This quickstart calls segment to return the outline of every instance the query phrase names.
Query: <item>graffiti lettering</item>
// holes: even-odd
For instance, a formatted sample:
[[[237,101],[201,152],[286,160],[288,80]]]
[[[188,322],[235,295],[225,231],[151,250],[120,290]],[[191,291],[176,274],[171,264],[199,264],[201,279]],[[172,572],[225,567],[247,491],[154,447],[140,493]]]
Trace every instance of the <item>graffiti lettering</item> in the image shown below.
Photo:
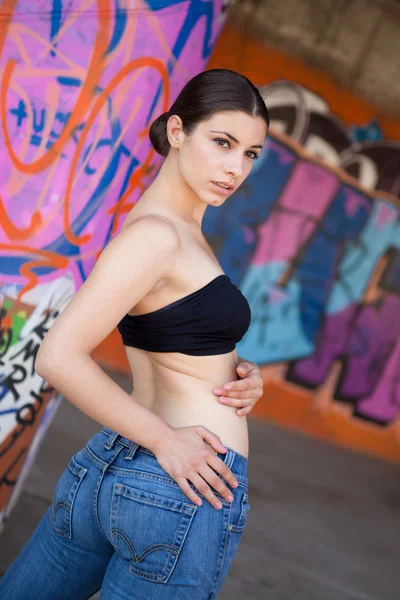
[[[263,157],[248,179],[244,190],[240,190],[231,201],[219,209],[216,218],[205,219],[204,231],[214,248],[218,248],[220,264],[234,277],[251,304],[252,314],[251,328],[239,345],[240,354],[260,364],[286,362],[288,366],[286,373],[287,380],[307,389],[314,390],[325,384],[334,363],[343,365],[334,390],[334,398],[338,401],[350,403],[357,418],[372,421],[381,426],[391,424],[400,411],[398,379],[396,370],[400,349],[400,216],[396,200],[382,199],[348,182],[344,175],[306,157],[283,137],[276,133],[271,135]],[[251,212],[248,207],[249,196],[252,200]]]
[[[7,13],[0,28],[0,69],[2,76],[0,95],[0,275],[3,296],[9,305],[0,314],[0,522],[6,518],[6,507],[33,436],[42,436],[57,405],[57,395],[54,390],[44,388],[33,367],[39,346],[58,312],[86,279],[102,249],[121,228],[120,217],[131,209],[155,174],[161,161],[150,144],[148,130],[153,118],[168,109],[172,99],[192,75],[202,70],[220,31],[229,1],[220,0],[188,2],[181,0],[141,3],[139,11],[136,2],[111,2],[107,0],[67,3],[60,1],[33,4],[30,0],[9,0],[1,5]]]

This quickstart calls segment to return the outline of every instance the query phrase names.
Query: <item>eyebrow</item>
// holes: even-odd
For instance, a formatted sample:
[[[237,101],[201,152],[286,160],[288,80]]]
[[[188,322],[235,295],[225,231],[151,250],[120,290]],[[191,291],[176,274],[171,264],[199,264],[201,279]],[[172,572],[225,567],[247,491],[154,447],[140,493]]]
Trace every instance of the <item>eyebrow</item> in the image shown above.
[[[235,137],[228,133],[223,131],[211,130],[209,131],[216,133],[221,133],[225,135],[238,144],[239,142]],[[262,149],[264,147],[261,145],[252,145],[251,148],[258,148]]]

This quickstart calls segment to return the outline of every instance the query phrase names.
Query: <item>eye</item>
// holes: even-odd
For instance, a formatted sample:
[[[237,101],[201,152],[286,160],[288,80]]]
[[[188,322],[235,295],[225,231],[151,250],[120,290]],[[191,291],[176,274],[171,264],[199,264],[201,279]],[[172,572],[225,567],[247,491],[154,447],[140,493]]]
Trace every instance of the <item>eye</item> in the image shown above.
[[[257,160],[259,157],[258,153],[251,151],[250,151],[246,153],[249,157],[249,158],[253,160]],[[250,155],[252,156],[249,156]]]
[[[220,146],[226,148],[230,148],[230,144],[228,140],[221,138],[216,138],[212,141],[214,141]],[[226,146],[222,145],[225,144],[226,144]]]

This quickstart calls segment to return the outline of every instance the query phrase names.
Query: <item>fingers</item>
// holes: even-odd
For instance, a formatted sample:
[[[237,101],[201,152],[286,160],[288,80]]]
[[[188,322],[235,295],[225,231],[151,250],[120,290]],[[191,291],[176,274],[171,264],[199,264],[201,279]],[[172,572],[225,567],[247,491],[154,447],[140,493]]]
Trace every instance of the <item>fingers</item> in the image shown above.
[[[197,468],[190,476],[184,477],[174,477],[176,481],[189,500],[199,506],[202,504],[202,500],[189,484],[187,480],[190,480],[199,492],[211,505],[217,509],[222,509],[222,504],[212,491],[215,490],[223,498],[230,503],[233,499],[232,493],[217,474],[218,472],[231,487],[236,488],[238,485],[236,478],[232,472],[221,459],[214,455],[210,451],[205,463]]]
[[[253,405],[248,405],[248,406],[241,408],[236,411],[236,414],[239,416],[244,416],[248,415],[251,411],[253,407]]]
[[[224,499],[229,502],[233,501],[233,496],[227,485],[235,488],[239,485],[235,476],[223,461],[218,457],[217,453],[227,452],[219,437],[203,426],[190,426],[192,427],[176,428],[173,440],[177,447],[171,455],[158,451],[157,459],[166,472],[173,478],[190,501],[199,506],[203,503],[201,498],[192,488],[190,482],[195,486],[200,494],[214,507],[218,509],[222,508],[222,503],[214,494],[213,489]]]
[[[233,501],[233,497],[232,493],[213,469],[206,465],[201,469],[200,474],[204,481],[208,483],[211,487],[219,493],[219,495],[229,502]],[[230,470],[227,467],[227,472],[231,475],[233,475]],[[220,462],[224,465],[224,464],[221,460]],[[232,477],[236,480],[234,476]]]
[[[250,385],[250,382],[245,380],[241,380],[230,384],[227,384],[221,388],[217,388],[214,390],[214,394],[221,395],[225,393],[229,393],[231,395],[235,395],[235,397],[245,397],[251,389],[256,388],[256,385]]]
[[[179,486],[183,492],[188,498],[190,501],[199,506],[203,504],[201,499],[191,487],[188,482],[186,478],[182,477],[179,477],[175,479]]]
[[[235,476],[226,464],[218,457],[212,455],[207,462],[213,470],[220,474],[224,480],[232,487],[235,488],[238,486],[238,482]],[[225,495],[221,493],[221,496],[225,497]]]
[[[232,398],[242,399],[246,399],[247,398],[251,395],[252,396],[258,396],[260,391],[258,387],[253,387],[251,388],[246,388],[246,389],[242,391],[230,390],[223,390],[220,396],[228,396]]]
[[[201,474],[195,473],[195,472],[190,476],[190,480],[202,496],[213,506],[217,509],[222,509],[222,504],[219,499],[215,496],[208,483],[224,498],[229,502],[233,501],[233,496],[229,489],[225,486],[221,480],[211,468],[207,467],[202,469]],[[186,478],[180,477],[175,479],[178,484],[189,500],[199,506],[202,504],[202,500],[189,484]]]
[[[219,437],[206,428],[202,426],[198,426],[198,430],[203,440],[211,446],[215,451],[219,453],[228,451],[222,443]]]
[[[218,398],[218,402],[231,406],[238,407],[242,407],[247,406],[253,402],[252,400],[247,398],[247,401],[243,399],[238,399],[230,397],[222,396]]]
[[[199,492],[209,503],[217,509],[222,509],[222,504],[218,498],[214,495],[209,486],[203,478],[199,474],[194,474],[191,478],[192,483],[193,483]]]
[[[213,393],[218,396],[226,395],[231,397],[242,398],[246,398],[250,394],[258,398],[262,396],[264,383],[262,377],[256,375],[249,377],[224,384],[224,385],[213,390]]]

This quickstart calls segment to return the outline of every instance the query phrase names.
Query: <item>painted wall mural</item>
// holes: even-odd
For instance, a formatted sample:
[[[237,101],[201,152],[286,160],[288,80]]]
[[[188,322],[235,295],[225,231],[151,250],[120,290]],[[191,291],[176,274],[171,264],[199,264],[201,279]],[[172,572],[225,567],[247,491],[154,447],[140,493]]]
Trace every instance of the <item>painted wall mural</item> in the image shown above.
[[[2,0],[0,7],[0,295],[0,523],[5,521],[59,401],[56,393],[33,370],[34,361],[40,342],[56,317],[91,271],[101,249],[118,232],[123,216],[134,204],[157,170],[160,158],[151,148],[147,133],[152,119],[166,110],[187,80],[205,67],[224,21],[229,2],[220,0],[38,0]]]
[[[270,111],[271,133],[266,147],[247,180],[230,200],[219,208],[205,211],[204,231],[222,266],[246,295],[252,309],[252,325],[238,347],[239,354],[262,365],[266,386],[257,414],[343,444],[400,461],[400,128],[394,118],[390,120],[361,101],[352,100],[352,112],[349,116],[348,92],[339,91],[326,74],[316,74],[294,59],[262,46],[227,24],[209,65],[238,69],[258,85]],[[228,48],[237,48],[240,52],[229,53]]]
[[[351,403],[358,418],[371,420],[382,426],[392,423],[400,411],[400,242],[400,221],[399,206],[385,198],[376,198],[342,178],[340,174],[304,155],[279,135],[272,133],[262,160],[233,200],[216,209],[218,220],[208,212],[204,230],[212,245],[217,248],[222,267],[232,274],[251,304],[253,325],[238,347],[240,354],[261,364],[288,361],[287,380],[309,389],[316,389],[325,382],[335,361],[342,361],[343,367],[334,392],[334,399]]]

